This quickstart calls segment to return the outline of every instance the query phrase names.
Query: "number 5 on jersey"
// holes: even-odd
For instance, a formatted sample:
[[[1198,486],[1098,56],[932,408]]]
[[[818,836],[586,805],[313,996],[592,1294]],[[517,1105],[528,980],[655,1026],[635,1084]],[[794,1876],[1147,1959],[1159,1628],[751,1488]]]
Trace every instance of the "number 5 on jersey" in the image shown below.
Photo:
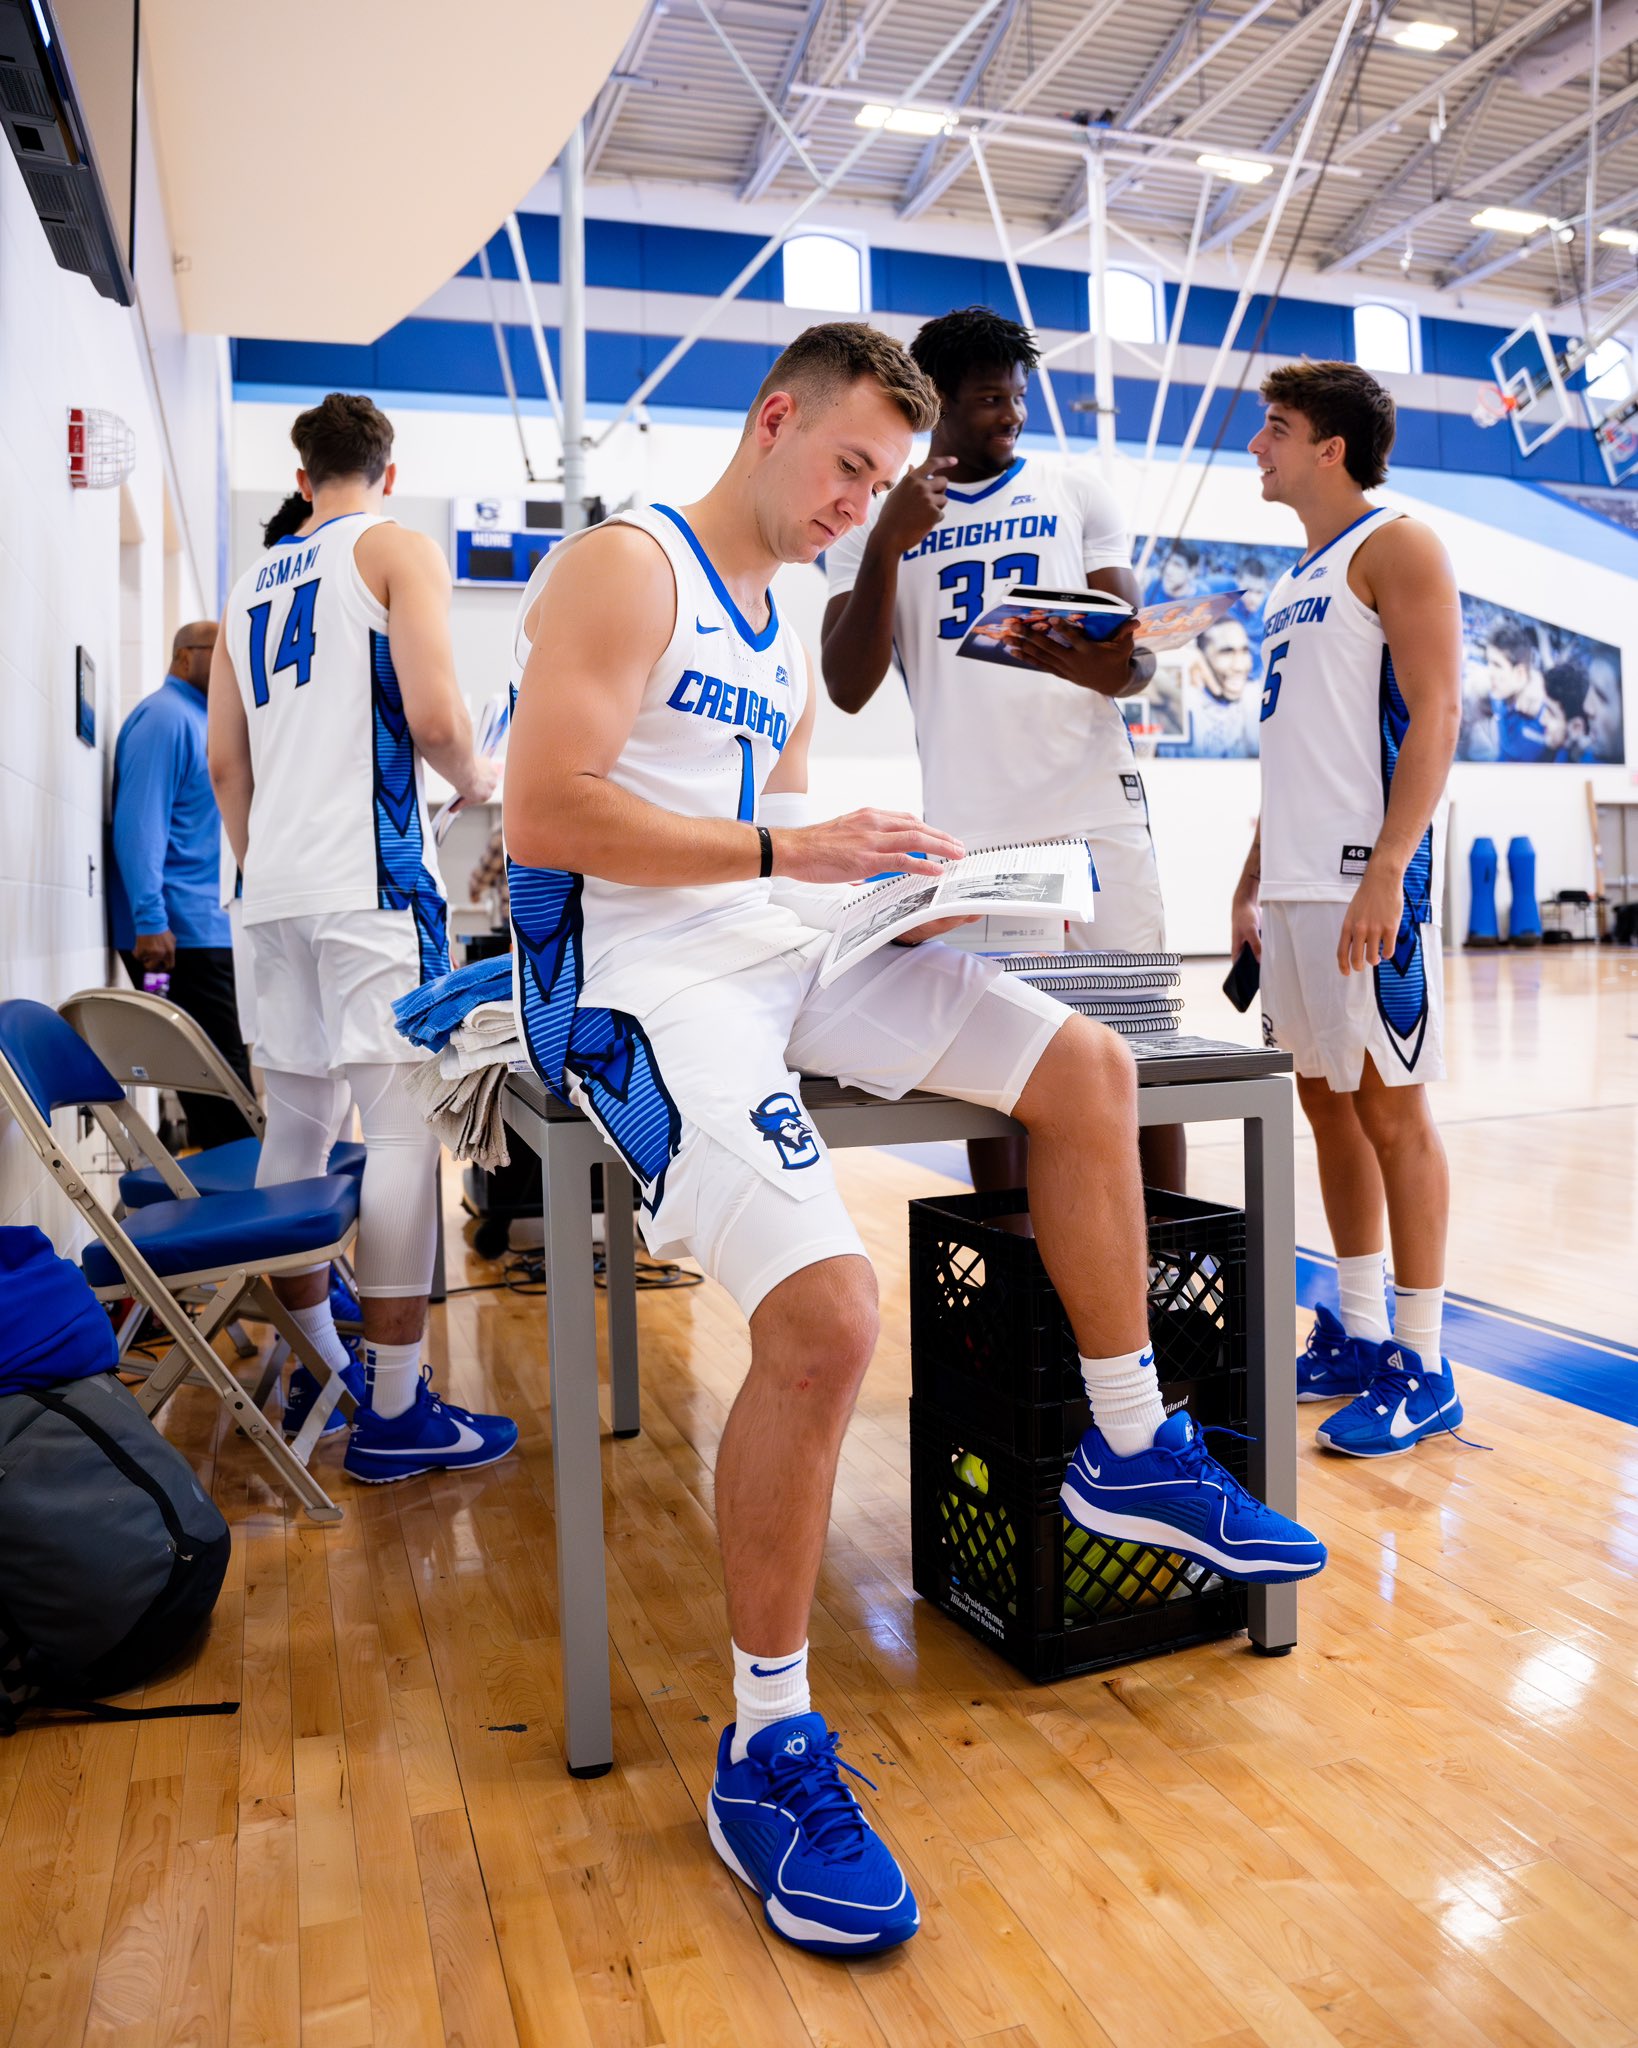
[[[265,653],[273,601],[252,607],[248,612],[250,668],[254,703],[260,708],[269,702],[269,673],[275,676],[290,667],[296,668],[296,688],[305,685],[310,679],[315,647],[314,611],[321,578],[313,578],[297,584],[292,591],[288,611],[269,672]]]
[[[1288,651],[1290,643],[1288,639],[1267,650],[1266,657],[1267,667],[1260,708],[1259,722],[1266,721],[1273,715],[1277,705],[1282,679],[1279,670],[1279,664]]]

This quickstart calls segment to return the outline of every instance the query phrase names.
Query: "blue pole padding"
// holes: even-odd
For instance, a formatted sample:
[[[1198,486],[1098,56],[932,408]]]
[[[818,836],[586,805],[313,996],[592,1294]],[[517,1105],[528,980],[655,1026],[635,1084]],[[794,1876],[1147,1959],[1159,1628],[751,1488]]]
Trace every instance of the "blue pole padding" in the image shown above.
[[[1470,916],[1466,944],[1470,947],[1493,947],[1500,943],[1496,898],[1498,860],[1494,841],[1486,835],[1474,838],[1470,850]]]
[[[1533,844],[1527,836],[1519,835],[1509,841],[1508,862],[1511,896],[1509,919],[1509,941],[1515,945],[1533,946],[1541,943],[1543,932],[1536,889],[1536,858]]]

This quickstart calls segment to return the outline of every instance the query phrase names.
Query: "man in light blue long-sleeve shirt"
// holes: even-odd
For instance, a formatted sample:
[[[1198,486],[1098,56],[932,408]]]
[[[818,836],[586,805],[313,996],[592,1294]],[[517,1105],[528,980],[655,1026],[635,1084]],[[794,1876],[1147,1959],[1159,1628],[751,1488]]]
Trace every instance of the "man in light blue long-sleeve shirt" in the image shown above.
[[[109,905],[113,939],[137,988],[149,972],[169,973],[171,999],[194,1018],[249,1087],[249,1066],[237,1019],[230,926],[220,903],[221,823],[206,760],[207,689],[217,624],[205,621],[184,625],[175,636],[171,668],[164,684],[137,704],[122,726],[116,747]],[[191,1143],[210,1146],[248,1135],[240,1113],[222,1098],[187,1094],[182,1097]]]

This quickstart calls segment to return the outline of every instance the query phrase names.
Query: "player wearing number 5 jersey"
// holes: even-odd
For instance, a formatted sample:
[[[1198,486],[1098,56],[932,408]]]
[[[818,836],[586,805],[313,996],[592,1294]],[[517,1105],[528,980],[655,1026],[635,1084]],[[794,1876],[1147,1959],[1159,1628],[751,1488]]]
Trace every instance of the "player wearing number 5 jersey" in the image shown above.
[[[362,1120],[366,1150],[355,1255],[368,1380],[345,1462],[352,1476],[373,1484],[435,1469],[483,1464],[511,1449],[517,1430],[506,1418],[471,1415],[438,1402],[425,1386],[419,1358],[434,1256],[436,1142],[403,1084],[408,1062],[421,1056],[394,1028],[393,1000],[448,969],[446,905],[433,854],[423,789],[423,762],[430,762],[466,799],[484,800],[495,787],[494,765],[475,759],[470,716],[456,684],[448,631],[449,571],[435,544],[394,524],[381,508],[395,481],[391,425],[367,398],[333,394],[297,419],[292,435],[312,516],[254,558],[229,595],[208,691],[210,765],[225,828],[243,876],[242,915],[255,985],[258,1054],[267,1082],[267,1125],[257,1176],[259,1186],[322,1176],[349,1090]],[[274,1283],[297,1325],[332,1372],[351,1370],[329,1311],[327,1268]],[[299,1407],[318,1391],[298,1372],[290,1392]]]
[[[1459,598],[1444,550],[1430,529],[1365,496],[1383,481],[1394,436],[1394,400],[1355,364],[1302,362],[1277,370],[1262,385],[1267,420],[1251,444],[1266,501],[1289,505],[1303,523],[1307,548],[1266,599],[1260,733],[1263,795],[1259,830],[1235,897],[1232,943],[1260,950],[1266,1032],[1295,1056],[1300,1097],[1315,1134],[1322,1192],[1338,1258],[1341,1323],[1324,1311],[1298,1369],[1300,1397],[1357,1396],[1319,1428],[1320,1442],[1361,1457],[1395,1454],[1461,1421],[1461,1407],[1440,1348],[1449,1174],[1422,1083],[1443,1077],[1438,901],[1445,788],[1459,730],[1462,645]],[[1383,1296],[1384,1210],[1394,1256],[1397,1333],[1391,1336]]]

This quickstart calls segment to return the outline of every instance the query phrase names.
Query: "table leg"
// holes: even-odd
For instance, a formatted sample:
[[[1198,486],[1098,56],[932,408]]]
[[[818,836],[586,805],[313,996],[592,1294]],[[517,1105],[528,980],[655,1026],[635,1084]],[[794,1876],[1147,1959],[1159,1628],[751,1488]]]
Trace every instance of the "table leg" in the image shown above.
[[[548,1124],[542,1149],[553,1471],[566,1754],[570,1775],[587,1778],[607,1773],[613,1761],[594,1285],[591,1257],[590,1165],[604,1154],[601,1140],[589,1125]]]
[[[604,1235],[612,1426],[616,1439],[636,1437],[641,1428],[639,1362],[635,1293],[635,1260],[632,1176],[622,1161],[605,1152],[603,1159]]]
[[[1256,1111],[1245,1116],[1245,1185],[1248,1267],[1247,1335],[1249,1372],[1250,1486],[1268,1505],[1287,1515],[1296,1514],[1296,1438],[1293,1111],[1293,1085],[1283,1077],[1272,1077],[1241,1086],[1256,1091]],[[1297,1641],[1297,1586],[1251,1586],[1248,1627],[1253,1644],[1267,1654],[1281,1654]]]

